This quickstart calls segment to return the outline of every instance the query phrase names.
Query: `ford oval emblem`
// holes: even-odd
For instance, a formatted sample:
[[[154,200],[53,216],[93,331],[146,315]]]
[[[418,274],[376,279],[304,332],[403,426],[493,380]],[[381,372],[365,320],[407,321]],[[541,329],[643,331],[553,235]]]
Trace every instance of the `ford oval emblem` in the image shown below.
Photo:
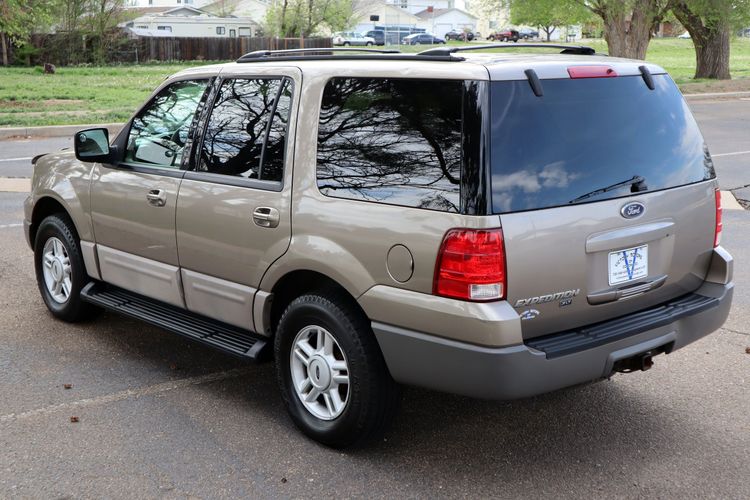
[[[627,219],[633,219],[642,216],[645,212],[646,209],[644,204],[640,202],[632,202],[623,206],[620,211],[622,216]]]

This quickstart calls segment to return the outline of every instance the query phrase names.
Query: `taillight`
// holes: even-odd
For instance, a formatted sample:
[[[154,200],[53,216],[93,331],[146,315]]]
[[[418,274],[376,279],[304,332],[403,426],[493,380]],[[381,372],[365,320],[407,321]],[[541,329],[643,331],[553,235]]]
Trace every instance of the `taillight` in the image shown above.
[[[617,77],[618,75],[614,69],[608,66],[600,65],[590,65],[586,66],[569,67],[567,70],[571,79],[594,78],[606,78]]]
[[[718,188],[715,192],[715,206],[716,210],[715,221],[715,229],[714,248],[720,245],[721,239],[721,235],[723,227],[722,218],[723,212],[721,202],[721,193]]]
[[[451,229],[444,237],[437,259],[433,291],[437,295],[471,301],[489,301],[503,299],[506,293],[506,272],[503,234],[501,229],[476,230],[472,229]]]

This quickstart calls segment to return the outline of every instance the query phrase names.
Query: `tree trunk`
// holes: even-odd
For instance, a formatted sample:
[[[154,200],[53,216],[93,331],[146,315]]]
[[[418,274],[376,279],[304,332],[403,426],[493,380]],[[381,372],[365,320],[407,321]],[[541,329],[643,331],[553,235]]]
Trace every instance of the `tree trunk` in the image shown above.
[[[645,60],[646,53],[652,34],[652,28],[654,24],[654,15],[652,10],[644,5],[642,9],[634,9],[629,17],[630,12],[622,10],[607,13],[604,25],[604,37],[608,44],[608,49],[611,56]],[[652,2],[641,2],[651,4]]]
[[[701,39],[695,39],[694,44],[696,52],[696,69],[695,78],[727,79],[731,79],[729,66],[730,48],[730,30],[725,29],[721,30],[711,30],[708,36]]]
[[[696,72],[694,78],[727,79],[731,78],[729,67],[731,28],[725,21],[718,21],[714,26],[707,26],[701,17],[690,10],[685,2],[678,2],[673,9],[675,16],[691,35],[696,54]]]
[[[5,33],[0,33],[0,44],[2,48],[2,62],[3,66],[8,66],[9,62],[8,61],[8,47],[6,43],[6,37]]]
[[[544,27],[542,28],[543,30],[546,34],[546,41],[549,42],[551,41],[551,34],[555,31],[556,27],[554,26],[550,26],[548,27]]]

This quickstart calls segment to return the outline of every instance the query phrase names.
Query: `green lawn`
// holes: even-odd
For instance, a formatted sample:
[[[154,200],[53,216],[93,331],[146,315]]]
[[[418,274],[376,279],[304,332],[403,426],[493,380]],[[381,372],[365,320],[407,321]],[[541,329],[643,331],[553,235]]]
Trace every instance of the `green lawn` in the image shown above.
[[[125,121],[165,77],[179,70],[198,63],[156,65],[58,68],[56,75],[43,75],[41,68],[0,68],[0,127],[117,122]],[[733,79],[746,79],[728,86],[721,82],[695,82],[692,78],[695,68],[694,51],[690,40],[670,39],[658,39],[651,42],[647,59],[666,68],[685,91],[733,90],[740,84],[740,89],[750,90],[750,39],[738,39],[733,42],[731,61]],[[606,52],[606,44],[599,39],[585,42],[599,51]],[[425,46],[412,47],[403,45],[402,52],[416,52],[430,48]],[[448,45],[463,45],[457,41]]]

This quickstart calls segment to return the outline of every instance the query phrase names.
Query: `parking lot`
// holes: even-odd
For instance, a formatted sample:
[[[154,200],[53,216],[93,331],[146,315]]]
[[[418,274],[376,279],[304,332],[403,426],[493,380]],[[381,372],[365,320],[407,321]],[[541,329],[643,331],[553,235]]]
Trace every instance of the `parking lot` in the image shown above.
[[[22,182],[0,180],[0,234],[0,497],[368,497],[609,497],[748,498],[750,490],[750,338],[750,211],[725,209],[723,245],[734,255],[736,287],[732,314],[722,330],[672,355],[656,357],[654,369],[521,401],[487,402],[415,389],[405,390],[400,416],[383,441],[355,451],[332,451],[307,439],[295,430],[283,407],[271,364],[249,365],[133,320],[105,313],[91,323],[71,325],[51,319],[36,289],[31,252],[22,237],[22,199]],[[690,100],[713,155],[722,187],[741,199],[750,198],[750,100],[725,98]],[[29,157],[70,144],[69,139],[0,140],[0,177],[24,178],[30,175]]]

